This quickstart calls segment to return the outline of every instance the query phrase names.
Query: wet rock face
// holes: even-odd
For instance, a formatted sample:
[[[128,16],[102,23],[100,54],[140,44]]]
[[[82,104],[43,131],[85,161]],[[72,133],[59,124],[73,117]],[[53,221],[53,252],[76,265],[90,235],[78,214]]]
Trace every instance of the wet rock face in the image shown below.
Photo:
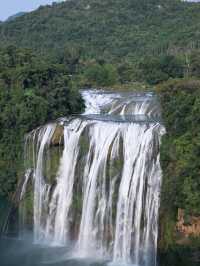
[[[51,144],[54,146],[60,145],[63,141],[63,135],[64,127],[61,125],[57,125],[53,135],[52,137]]]
[[[178,220],[176,226],[177,231],[184,237],[186,238],[191,237],[200,237],[200,216],[198,216],[186,215],[183,209],[178,209]]]

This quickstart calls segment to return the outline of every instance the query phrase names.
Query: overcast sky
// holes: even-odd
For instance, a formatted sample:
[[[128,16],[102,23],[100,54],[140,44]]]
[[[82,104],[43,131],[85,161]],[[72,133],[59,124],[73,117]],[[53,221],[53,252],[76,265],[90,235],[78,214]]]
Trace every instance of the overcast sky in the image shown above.
[[[35,9],[41,5],[45,5],[54,2],[56,2],[56,0],[0,0],[0,20],[2,21],[6,19],[10,16],[19,12],[24,11],[30,11]]]

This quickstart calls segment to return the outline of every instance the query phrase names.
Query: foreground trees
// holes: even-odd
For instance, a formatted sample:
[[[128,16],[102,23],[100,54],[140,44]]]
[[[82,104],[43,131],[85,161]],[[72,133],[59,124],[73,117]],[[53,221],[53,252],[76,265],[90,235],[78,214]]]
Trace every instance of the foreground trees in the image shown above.
[[[21,174],[20,169],[23,164],[21,162],[23,159],[23,141],[25,133],[42,124],[50,120],[73,113],[80,112],[83,107],[83,103],[76,88],[71,80],[68,66],[63,64],[53,64],[36,57],[31,51],[27,50],[16,49],[15,47],[9,46],[8,48],[0,50],[0,170],[0,195],[8,197],[10,193],[12,194],[15,189],[18,175]]]

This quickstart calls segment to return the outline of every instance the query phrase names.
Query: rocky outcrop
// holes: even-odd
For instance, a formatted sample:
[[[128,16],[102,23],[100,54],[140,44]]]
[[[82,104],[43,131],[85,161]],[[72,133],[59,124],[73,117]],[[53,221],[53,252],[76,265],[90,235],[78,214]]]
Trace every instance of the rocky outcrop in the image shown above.
[[[191,237],[200,237],[200,216],[198,216],[186,215],[183,209],[178,209],[178,220],[176,226],[176,228],[179,233],[186,238]]]
[[[63,134],[64,129],[62,125],[57,125],[54,133],[52,137],[51,144],[54,146],[61,144],[62,144]]]

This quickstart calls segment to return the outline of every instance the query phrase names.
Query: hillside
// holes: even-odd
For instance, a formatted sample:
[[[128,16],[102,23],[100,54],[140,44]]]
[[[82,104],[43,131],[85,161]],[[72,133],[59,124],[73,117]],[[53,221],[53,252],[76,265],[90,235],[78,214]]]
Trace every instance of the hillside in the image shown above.
[[[160,99],[163,110],[163,119],[168,133],[163,137],[161,151],[161,160],[163,172],[163,181],[160,218],[160,240],[159,247],[164,250],[175,248],[177,243],[186,239],[189,247],[200,247],[200,235],[190,235],[186,237],[175,231],[178,211],[185,210],[186,224],[190,223],[190,217],[200,217],[200,181],[199,177],[200,161],[200,67],[200,3],[189,3],[178,0],[73,0],[42,7],[37,10],[16,18],[14,21],[0,22],[0,157],[0,197],[10,200],[22,175],[23,140],[25,134],[36,127],[59,117],[81,112],[84,107],[79,94],[79,89],[85,87],[100,87],[116,89],[144,89],[156,90]],[[178,265],[171,262],[165,265]]]
[[[8,22],[11,21],[15,20],[17,18],[26,14],[26,12],[19,12],[13,15],[8,17],[6,21]]]
[[[75,46],[81,48],[85,57],[96,57],[100,56],[105,58],[119,61],[122,57],[126,57],[132,60],[141,56],[145,55],[162,53],[167,50],[176,53],[181,50],[186,50],[199,45],[200,29],[200,4],[183,2],[179,0],[108,0],[74,0],[41,7],[37,10],[11,21],[4,23],[0,26],[0,45],[4,45],[13,44],[34,49],[41,53],[46,53],[49,51],[57,53],[67,45]]]

